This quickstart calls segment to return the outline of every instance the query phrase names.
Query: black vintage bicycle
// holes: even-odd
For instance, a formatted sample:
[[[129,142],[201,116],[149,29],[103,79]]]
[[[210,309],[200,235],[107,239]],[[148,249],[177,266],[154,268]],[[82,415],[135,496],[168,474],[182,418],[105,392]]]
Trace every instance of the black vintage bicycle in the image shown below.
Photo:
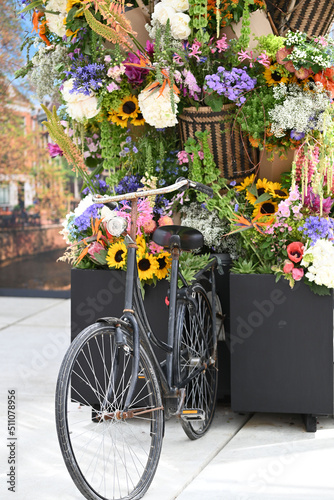
[[[128,248],[124,310],[121,318],[102,318],[81,332],[69,347],[61,366],[56,389],[56,423],[59,441],[65,463],[74,482],[84,497],[91,500],[138,499],[144,495],[153,479],[160,456],[164,432],[164,421],[174,415],[178,417],[189,439],[201,438],[208,429],[214,416],[217,388],[217,349],[215,300],[211,300],[205,289],[209,282],[211,297],[215,297],[215,258],[196,275],[196,280],[189,285],[179,270],[179,253],[203,246],[203,236],[198,230],[181,226],[160,226],[153,235],[154,242],[170,250],[172,258],[169,303],[168,342],[159,340],[151,329],[146,315],[137,274],[136,253],[136,237],[137,199],[182,189],[192,188],[210,195],[212,191],[209,187],[182,178],[169,187],[110,197],[95,197],[95,202],[114,203],[121,200],[131,200],[131,229],[125,238]],[[165,352],[164,362],[158,363],[153,344]],[[178,289],[178,279],[182,279],[183,287]],[[117,220],[112,220],[110,226],[117,227]],[[205,287],[199,282],[205,278]]]

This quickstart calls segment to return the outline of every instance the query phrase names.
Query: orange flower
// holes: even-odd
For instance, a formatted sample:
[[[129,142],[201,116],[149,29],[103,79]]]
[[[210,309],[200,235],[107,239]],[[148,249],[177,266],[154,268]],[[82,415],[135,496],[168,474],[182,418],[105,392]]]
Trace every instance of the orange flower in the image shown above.
[[[44,16],[44,12],[40,12],[34,11],[32,18],[33,26],[33,30],[31,31],[36,31],[39,35],[42,40],[49,46],[51,45],[50,41],[48,39],[45,34],[46,32],[46,20],[43,20],[39,25],[40,19],[40,18]]]
[[[249,140],[250,144],[254,147],[258,147],[260,143],[260,140],[258,139],[256,139],[251,136],[249,136]]]

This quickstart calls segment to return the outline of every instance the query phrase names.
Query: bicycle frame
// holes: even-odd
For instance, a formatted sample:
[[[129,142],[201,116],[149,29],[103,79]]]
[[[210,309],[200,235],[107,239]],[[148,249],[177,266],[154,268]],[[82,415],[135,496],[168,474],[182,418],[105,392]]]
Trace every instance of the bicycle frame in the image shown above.
[[[164,398],[176,398],[180,396],[180,387],[174,387],[173,358],[173,347],[174,341],[177,300],[192,301],[186,292],[190,286],[185,280],[179,270],[179,260],[180,248],[175,244],[171,250],[172,260],[169,299],[169,310],[167,344],[157,339],[150,326],[145,310],[140,288],[136,262],[136,254],[137,246],[135,242],[136,238],[137,200],[133,199],[131,203],[131,225],[130,232],[126,237],[128,241],[127,266],[125,286],[125,297],[123,315],[121,319],[129,323],[133,333],[133,356],[134,360],[131,381],[125,405],[126,410],[132,399],[136,386],[139,361],[139,346],[141,341],[149,351],[159,378]],[[215,283],[214,268],[217,260],[214,258],[207,266],[196,274],[196,280],[211,268],[211,286],[213,297],[215,297]],[[166,352],[166,374],[163,370],[152,347],[151,342]],[[212,303],[214,346],[214,356],[216,356],[217,343],[215,322],[216,316],[214,299]],[[200,367],[181,385],[184,386],[201,371],[203,371],[204,367]],[[177,283],[179,276],[186,287],[178,292]],[[172,412],[175,413],[175,405],[172,405]]]

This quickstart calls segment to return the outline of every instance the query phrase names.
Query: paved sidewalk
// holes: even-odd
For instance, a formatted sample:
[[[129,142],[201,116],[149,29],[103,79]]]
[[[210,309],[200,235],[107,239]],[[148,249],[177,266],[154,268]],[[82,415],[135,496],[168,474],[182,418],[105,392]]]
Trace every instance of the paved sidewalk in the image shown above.
[[[311,500],[334,499],[334,477],[333,470],[334,448],[334,419],[320,417],[317,434],[306,433],[300,417],[295,415],[256,414],[252,416],[235,414],[228,408],[219,404],[213,426],[205,437],[197,441],[189,441],[176,420],[167,421],[163,450],[157,473],[145,500],[203,500],[207,498],[211,500]],[[78,500],[83,498],[71,481],[63,462],[57,441],[54,418],[54,395],[56,379],[61,361],[70,339],[70,300],[55,299],[0,297],[0,352],[1,366],[0,391],[0,500]],[[7,424],[7,393],[14,388],[16,392],[17,409],[16,474],[16,493],[8,492],[9,454]]]

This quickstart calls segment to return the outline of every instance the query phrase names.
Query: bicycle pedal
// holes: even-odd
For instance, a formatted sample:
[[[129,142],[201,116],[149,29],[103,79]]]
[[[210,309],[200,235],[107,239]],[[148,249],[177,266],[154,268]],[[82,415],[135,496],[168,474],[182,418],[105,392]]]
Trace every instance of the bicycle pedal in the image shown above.
[[[198,409],[183,409],[180,415],[183,420],[189,421],[193,421],[195,420],[200,421],[204,421],[205,419],[205,414],[204,410]]]

